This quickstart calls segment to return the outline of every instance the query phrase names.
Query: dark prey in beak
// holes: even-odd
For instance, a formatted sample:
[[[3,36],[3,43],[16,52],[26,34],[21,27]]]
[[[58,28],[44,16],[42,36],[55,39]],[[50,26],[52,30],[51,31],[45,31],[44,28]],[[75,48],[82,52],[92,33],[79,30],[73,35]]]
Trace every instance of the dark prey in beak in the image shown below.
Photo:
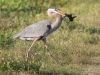
[[[65,16],[69,18],[70,21],[73,21],[75,17],[76,18],[78,16],[74,16],[71,14],[65,14]]]

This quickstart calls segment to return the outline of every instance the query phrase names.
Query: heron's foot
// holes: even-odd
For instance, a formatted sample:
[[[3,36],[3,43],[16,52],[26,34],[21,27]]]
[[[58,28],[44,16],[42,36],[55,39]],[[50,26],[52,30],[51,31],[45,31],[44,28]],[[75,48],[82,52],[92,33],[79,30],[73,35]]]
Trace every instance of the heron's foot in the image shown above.
[[[56,61],[56,63],[62,66],[64,65],[57,60],[50,52],[49,52],[46,53],[50,56],[50,58]]]

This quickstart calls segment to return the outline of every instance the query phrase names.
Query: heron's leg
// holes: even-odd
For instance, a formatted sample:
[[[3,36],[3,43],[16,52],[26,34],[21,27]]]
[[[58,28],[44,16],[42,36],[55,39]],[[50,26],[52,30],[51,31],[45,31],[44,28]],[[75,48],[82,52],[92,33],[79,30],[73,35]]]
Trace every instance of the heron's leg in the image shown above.
[[[32,43],[27,52],[26,59],[26,61],[28,61],[29,53],[31,49],[34,44],[38,39],[36,38]]]
[[[48,48],[48,46],[46,40],[46,39],[41,40],[44,42],[45,46],[49,56],[55,60],[58,64],[60,64],[50,52]]]

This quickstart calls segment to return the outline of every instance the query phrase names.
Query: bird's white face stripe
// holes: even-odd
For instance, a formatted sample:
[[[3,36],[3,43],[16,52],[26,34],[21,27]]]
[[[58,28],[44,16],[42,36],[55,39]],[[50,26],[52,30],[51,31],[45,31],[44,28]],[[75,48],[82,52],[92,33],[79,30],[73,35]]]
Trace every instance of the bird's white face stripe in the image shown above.
[[[51,11],[55,13],[59,13],[58,12],[54,10],[56,9],[48,9],[48,11]]]

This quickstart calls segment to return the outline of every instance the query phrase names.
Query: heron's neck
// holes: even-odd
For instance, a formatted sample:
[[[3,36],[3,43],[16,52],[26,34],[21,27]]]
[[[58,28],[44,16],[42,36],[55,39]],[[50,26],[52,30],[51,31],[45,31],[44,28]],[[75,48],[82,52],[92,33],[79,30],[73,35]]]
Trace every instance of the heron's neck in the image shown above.
[[[62,16],[58,16],[56,19],[56,21],[54,22],[52,27],[56,29],[59,28],[60,24],[61,25],[62,20]]]

